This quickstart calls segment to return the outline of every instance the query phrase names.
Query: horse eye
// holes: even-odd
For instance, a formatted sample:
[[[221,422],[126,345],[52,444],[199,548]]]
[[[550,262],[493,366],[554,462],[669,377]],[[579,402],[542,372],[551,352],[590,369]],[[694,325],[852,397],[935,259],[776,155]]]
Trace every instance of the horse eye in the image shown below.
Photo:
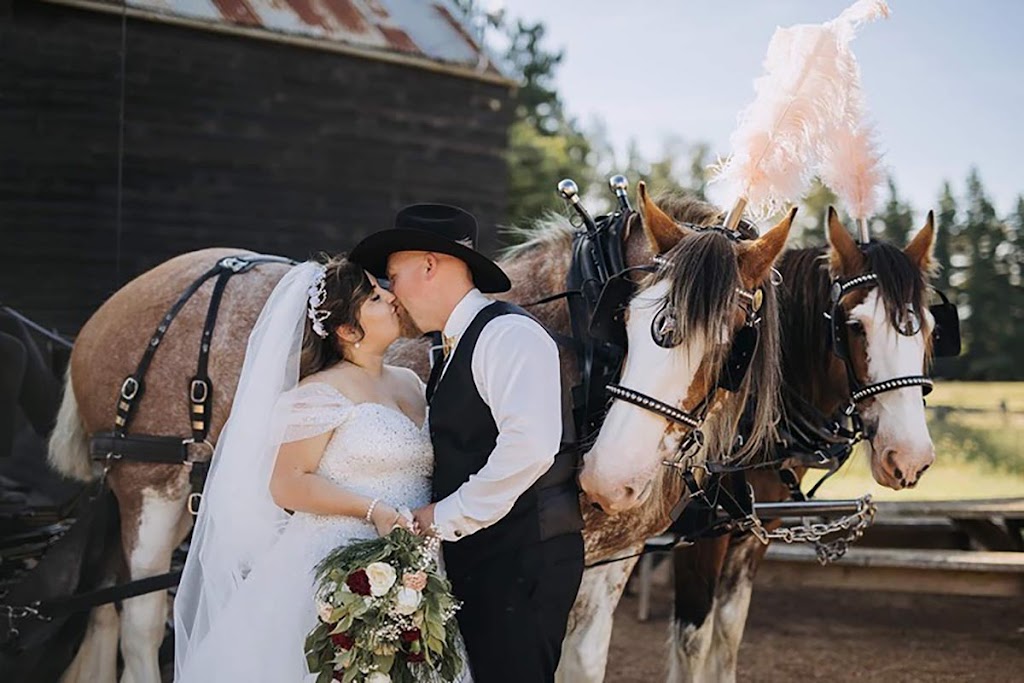
[[[676,345],[676,334],[677,326],[674,316],[663,309],[657,313],[652,321],[652,337],[656,344],[664,348],[670,348]]]
[[[856,334],[861,335],[865,333],[864,325],[858,320],[850,320],[846,322],[848,329]]]
[[[897,329],[903,336],[914,336],[921,330],[921,323],[920,318],[914,310],[913,307],[908,305],[903,314],[896,324]]]

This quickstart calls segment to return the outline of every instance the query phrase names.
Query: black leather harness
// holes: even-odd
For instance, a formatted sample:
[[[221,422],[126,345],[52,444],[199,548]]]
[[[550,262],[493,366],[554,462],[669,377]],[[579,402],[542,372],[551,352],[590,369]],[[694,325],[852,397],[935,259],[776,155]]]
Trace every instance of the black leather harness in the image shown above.
[[[189,466],[191,490],[188,510],[194,515],[198,513],[198,505],[214,448],[209,438],[213,407],[213,385],[208,373],[209,352],[223,294],[228,282],[233,276],[247,272],[261,263],[278,263],[295,265],[295,261],[283,257],[266,255],[240,255],[223,258],[189,285],[167,312],[151,337],[135,370],[123,380],[118,397],[113,431],[95,434],[90,437],[90,456],[104,466],[104,477],[114,462],[122,460]],[[175,318],[196,292],[209,280],[215,279],[200,340],[196,370],[188,385],[188,396],[191,436],[186,437],[129,434],[129,429],[146,390],[146,375],[159,346]]]

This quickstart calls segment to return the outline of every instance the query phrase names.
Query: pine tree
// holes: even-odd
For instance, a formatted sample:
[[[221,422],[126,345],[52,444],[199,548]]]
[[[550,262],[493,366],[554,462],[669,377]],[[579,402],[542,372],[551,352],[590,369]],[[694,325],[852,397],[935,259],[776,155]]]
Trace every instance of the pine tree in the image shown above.
[[[934,257],[940,270],[934,280],[935,287],[951,295],[951,279],[954,273],[952,261],[952,241],[957,229],[957,206],[949,182],[945,180],[938,204],[939,210],[936,219],[936,231],[934,251]]]
[[[1006,379],[1024,380],[1024,343],[1020,343],[1024,338],[1024,194],[1017,198],[1015,210],[1009,222],[1013,237],[1010,242],[1007,314],[1010,319],[1010,329],[1008,342],[1009,358],[1012,375]]]
[[[880,238],[900,247],[905,245],[911,232],[915,229],[912,211],[908,204],[900,198],[893,178],[889,177],[887,182],[889,197],[883,210],[879,217],[872,226],[872,231],[876,238]]]
[[[997,218],[994,207],[986,195],[978,171],[972,168],[967,180],[967,195],[966,218],[962,233],[968,263],[965,270],[964,292],[967,304],[968,315],[964,323],[967,358],[967,379],[989,380],[1006,379],[1014,375],[1011,347],[1019,342],[1013,338],[1013,326],[1007,312],[1009,281],[1002,245],[1007,241],[1006,225]]]
[[[810,188],[803,198],[802,205],[797,215],[797,224],[800,230],[799,234],[795,236],[798,243],[804,246],[821,245],[825,243],[827,213],[830,206],[834,206],[842,213],[843,207],[839,206],[836,194],[818,178],[815,178]],[[846,220],[847,227],[852,230],[856,229],[850,220]]]

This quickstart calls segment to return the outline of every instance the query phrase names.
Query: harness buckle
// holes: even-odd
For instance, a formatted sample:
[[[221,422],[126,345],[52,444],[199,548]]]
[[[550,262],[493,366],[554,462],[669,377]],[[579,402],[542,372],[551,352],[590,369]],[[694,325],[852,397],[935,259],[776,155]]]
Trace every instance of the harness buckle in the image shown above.
[[[198,492],[189,493],[187,504],[188,512],[194,517],[198,515],[202,497],[202,493]]]
[[[205,462],[212,458],[216,447],[206,438],[201,441],[197,441],[193,438],[188,438],[181,441],[186,447],[193,446],[203,449],[208,449],[208,452],[203,453],[203,450],[194,455],[189,448],[189,454],[186,463],[190,465],[194,462]]]
[[[139,380],[132,376],[128,376],[124,381],[121,388],[121,396],[124,400],[129,401],[133,400],[137,396],[140,386]]]
[[[663,466],[672,468],[677,470],[684,471],[689,467],[680,460],[672,460],[666,459],[662,461]]]
[[[248,260],[234,256],[226,257],[219,262],[218,265],[231,270],[235,273],[239,273],[248,268],[251,264]]]
[[[209,395],[209,385],[205,380],[199,379],[194,379],[190,385],[190,397],[193,402],[198,404],[205,403]]]

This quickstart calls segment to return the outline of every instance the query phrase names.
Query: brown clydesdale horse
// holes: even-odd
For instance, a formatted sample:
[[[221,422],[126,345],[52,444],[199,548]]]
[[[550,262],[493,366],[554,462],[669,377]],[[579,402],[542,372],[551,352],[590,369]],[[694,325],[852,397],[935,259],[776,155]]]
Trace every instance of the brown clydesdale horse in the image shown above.
[[[628,311],[634,327],[650,326],[650,297],[661,296],[680,309],[674,313],[689,326],[687,338],[672,349],[658,348],[640,335],[628,358],[624,379],[686,410],[688,398],[713,385],[717,360],[743,321],[736,312],[737,288],[765,288],[773,262],[784,246],[793,215],[760,239],[736,245],[717,234],[681,227],[677,222],[706,225],[721,221],[719,209],[695,200],[673,202],[669,218],[640,186],[640,216],[624,240],[629,265],[648,264],[658,255],[687,268],[667,267],[644,279]],[[169,306],[189,284],[224,256],[241,253],[233,249],[208,249],[179,256],[141,275],[112,296],[81,329],[73,352],[57,428],[51,440],[50,461],[61,472],[86,481],[98,475],[87,451],[88,434],[110,430],[121,380],[133,370],[148,339]],[[121,544],[126,572],[117,580],[136,579],[168,571],[172,552],[188,534],[192,521],[185,505],[190,489],[186,466],[119,461],[109,471],[108,479],[121,511]],[[63,680],[111,682],[115,679],[118,633],[125,667],[122,682],[155,683],[161,679],[157,655],[167,616],[166,593],[162,591],[126,600],[120,614],[110,605],[94,609],[83,644]],[[207,284],[187,304],[167,332],[147,376],[147,392],[131,428],[132,433],[188,436],[189,417],[183,389],[192,373],[211,287]],[[265,263],[231,280],[225,292],[211,350],[209,373],[214,388],[211,441],[215,443],[228,416],[250,330],[271,291],[288,266]],[[644,462],[633,463],[650,483],[628,512],[610,517],[586,504],[588,560],[594,561],[633,548],[668,525],[668,513],[680,495],[675,478]],[[565,220],[549,220],[531,231],[526,243],[511,250],[501,264],[515,284],[506,299],[525,303],[562,290],[570,260],[573,229]],[[609,595],[601,582],[585,580],[566,647],[568,669],[599,656],[602,674],[607,641],[603,628],[589,628],[609,621],[622,586]],[[777,359],[762,349],[754,359],[746,381],[735,397],[719,395],[709,415],[706,431],[729,443],[750,386],[770,386],[778,374]],[[659,451],[680,435],[665,421],[651,423],[631,405],[611,409],[620,429],[634,430]],[[583,483],[601,497],[615,486],[601,455],[613,447],[610,438],[597,440],[587,460]],[[423,340],[407,340],[396,345],[391,360],[427,374],[427,352]],[[552,303],[534,309],[536,316],[554,332],[571,333],[565,303]],[[762,337],[772,339],[777,327],[774,297],[767,292]],[[712,295],[717,303],[706,309],[686,309],[687,294],[696,290]],[[565,357],[562,369],[564,387],[579,381],[574,358]],[[697,290],[683,282],[715,282],[721,290]],[[771,433],[772,415],[766,412],[757,429],[766,436]],[[645,361],[647,353],[657,354],[658,364]],[[582,680],[570,672],[567,680]]]
[[[926,303],[928,284],[934,268],[932,253],[934,237],[933,214],[904,250],[880,241],[858,246],[832,209],[828,210],[828,247],[792,250],[784,254],[778,265],[784,280],[781,311],[783,346],[783,410],[792,415],[800,396],[824,416],[832,416],[849,404],[852,395],[845,365],[835,354],[829,339],[830,283],[870,272],[877,274],[877,286],[853,290],[839,301],[846,317],[850,359],[861,386],[895,377],[920,375],[930,362],[933,322]],[[702,540],[674,552],[676,594],[668,681],[735,681],[738,652],[748,611],[754,576],[767,548],[748,532]],[[925,420],[921,386],[912,386],[880,394],[859,405],[874,478],[878,483],[896,490],[915,486],[936,457]],[[758,470],[747,473],[757,501],[784,501],[791,495],[775,470]],[[913,335],[899,329],[900,321],[910,313],[921,323]],[[807,468],[794,465],[796,476],[802,480]]]

